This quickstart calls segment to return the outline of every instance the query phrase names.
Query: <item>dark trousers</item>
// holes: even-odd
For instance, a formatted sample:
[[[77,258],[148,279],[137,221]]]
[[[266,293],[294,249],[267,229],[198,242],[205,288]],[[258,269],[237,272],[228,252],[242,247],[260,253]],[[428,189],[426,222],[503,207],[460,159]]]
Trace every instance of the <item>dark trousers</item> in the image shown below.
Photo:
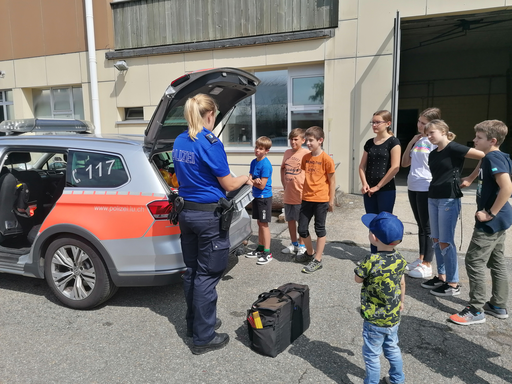
[[[215,337],[216,308],[217,298],[216,286],[227,266],[230,244],[228,231],[220,231],[220,215],[216,212],[206,212],[191,210],[183,210],[179,216],[179,222],[181,233],[181,244],[184,262],[187,268],[184,277],[184,292],[187,305],[187,328],[193,330],[193,341],[195,345],[205,345]]]
[[[396,190],[388,190],[386,191],[378,191],[371,196],[371,197],[366,194],[363,195],[364,200],[364,204],[366,213],[372,213],[377,214],[381,212],[386,212],[393,213],[393,210],[396,198]],[[377,253],[377,247],[371,244],[371,253]]]
[[[301,206],[299,217],[298,233],[301,238],[308,238],[310,234],[308,229],[311,220],[314,215],[314,227],[317,237],[326,237],[326,231],[325,226],[329,204],[328,202],[316,202],[302,201]]]
[[[422,192],[412,191],[408,191],[409,200],[414,216],[418,226],[419,254],[424,256],[424,261],[431,263],[434,256],[433,243],[431,237],[428,206],[428,192]]]

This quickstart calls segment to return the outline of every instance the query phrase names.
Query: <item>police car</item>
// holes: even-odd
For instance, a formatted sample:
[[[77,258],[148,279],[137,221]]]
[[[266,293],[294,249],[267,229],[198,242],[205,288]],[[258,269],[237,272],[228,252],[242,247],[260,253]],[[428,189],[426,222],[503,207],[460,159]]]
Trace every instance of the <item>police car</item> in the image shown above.
[[[209,94],[217,101],[219,108],[216,127],[221,129],[237,103],[255,93],[259,80],[247,72],[231,68],[222,68],[190,73],[172,82],[164,94],[144,135],[94,135],[92,126],[86,122],[74,120],[31,119],[20,121],[5,121],[0,124],[0,131],[8,134],[0,138],[0,272],[45,279],[58,299],[67,306],[77,309],[90,309],[106,301],[121,287],[165,285],[178,281],[185,268],[181,252],[179,226],[169,223],[168,216],[171,206],[168,199],[173,189],[164,178],[164,171],[172,176],[173,170],[171,151],[175,137],[187,128],[183,113],[183,106],[187,99],[197,93]],[[251,219],[241,205],[233,218],[230,230],[231,251],[236,252],[251,235]]]

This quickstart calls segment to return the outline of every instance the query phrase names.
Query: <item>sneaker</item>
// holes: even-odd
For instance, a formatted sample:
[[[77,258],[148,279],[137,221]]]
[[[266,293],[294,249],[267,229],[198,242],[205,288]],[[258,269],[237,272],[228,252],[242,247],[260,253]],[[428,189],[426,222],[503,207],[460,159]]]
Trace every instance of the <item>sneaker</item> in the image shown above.
[[[282,250],[281,252],[284,254],[292,254],[296,252],[298,247],[297,247],[292,244],[290,244],[290,245],[283,249]]]
[[[414,278],[430,278],[432,275],[432,269],[431,267],[424,264],[419,264],[413,269],[409,271],[408,276]]]
[[[484,313],[476,311],[473,307],[467,305],[460,313],[449,316],[449,320],[457,324],[464,325],[468,325],[482,323],[486,321]]]
[[[304,253],[300,255],[298,253],[294,259],[295,262],[300,263],[305,263],[309,262],[313,259],[314,255],[309,255],[306,250]]]
[[[246,253],[245,257],[248,258],[259,258],[263,253],[263,251],[253,250]]]
[[[392,384],[389,377],[387,376],[386,376],[382,378],[380,382],[380,384]]]
[[[272,262],[272,253],[268,253],[262,252],[258,258],[257,264],[259,265],[263,265],[269,263],[271,260]]]
[[[491,302],[486,302],[483,307],[485,313],[486,313],[500,319],[507,319],[509,315],[507,309],[503,308],[499,308],[491,304],[489,303]]]
[[[418,258],[413,262],[409,264],[407,264],[406,269],[406,270],[410,271],[414,269],[423,262],[422,261],[422,260]]]
[[[421,284],[421,287],[428,289],[432,289],[442,285],[446,283],[442,280],[441,280],[436,276],[431,279]]]
[[[322,262],[315,259],[313,259],[307,266],[302,269],[303,274],[304,273],[308,273],[309,274],[314,272],[322,268],[323,267]]]
[[[430,293],[436,296],[453,296],[460,295],[460,286],[458,283],[457,287],[453,287],[448,284],[449,283],[445,283],[436,288],[431,290]]]
[[[300,246],[300,244],[297,250],[297,255],[300,256],[304,254],[305,252],[306,254],[306,247],[304,246]]]

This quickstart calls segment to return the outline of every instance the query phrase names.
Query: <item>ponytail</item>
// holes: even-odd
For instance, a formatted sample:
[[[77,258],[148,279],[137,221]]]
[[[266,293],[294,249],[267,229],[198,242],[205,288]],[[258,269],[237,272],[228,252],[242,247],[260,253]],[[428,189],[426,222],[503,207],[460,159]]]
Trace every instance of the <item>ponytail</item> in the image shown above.
[[[425,127],[425,132],[429,129],[435,129],[443,133],[447,136],[448,141],[452,141],[455,139],[456,135],[452,132],[450,131],[448,126],[444,120],[438,119],[434,119],[429,122]]]
[[[184,116],[187,121],[188,125],[188,133],[190,138],[195,141],[198,133],[202,131],[204,124],[204,117],[207,113],[211,111],[216,112],[218,108],[214,100],[210,96],[203,94],[197,94],[186,101],[184,109]]]

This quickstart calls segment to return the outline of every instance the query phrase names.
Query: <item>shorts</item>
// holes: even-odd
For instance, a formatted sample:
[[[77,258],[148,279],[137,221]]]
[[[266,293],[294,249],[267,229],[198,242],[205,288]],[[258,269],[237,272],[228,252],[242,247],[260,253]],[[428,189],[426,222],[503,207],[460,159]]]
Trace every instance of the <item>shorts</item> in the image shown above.
[[[298,228],[298,233],[300,237],[304,239],[309,237],[309,223],[314,215],[314,227],[317,237],[322,237],[326,236],[326,232],[325,225],[329,206],[329,202],[309,202],[303,200],[301,207],[299,223]]]
[[[254,198],[252,205],[252,218],[265,223],[271,222],[272,204],[272,197],[267,198]]]
[[[284,204],[284,208],[285,220],[288,221],[299,221],[300,214],[301,204]]]

